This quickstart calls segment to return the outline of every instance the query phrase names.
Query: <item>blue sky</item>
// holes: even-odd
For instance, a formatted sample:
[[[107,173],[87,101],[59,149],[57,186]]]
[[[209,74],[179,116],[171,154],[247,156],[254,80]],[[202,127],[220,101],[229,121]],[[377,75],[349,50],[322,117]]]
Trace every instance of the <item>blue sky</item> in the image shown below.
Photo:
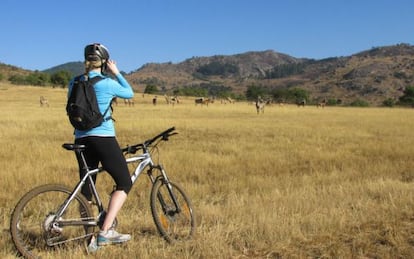
[[[205,0],[102,0],[98,1],[84,0],[61,1],[57,0],[2,0],[0,12],[1,35],[0,46],[0,62],[32,70],[42,70],[71,61],[83,61],[83,46],[93,42],[99,42],[107,46],[113,59],[117,61],[119,69],[129,73],[147,63],[154,62],[169,62],[178,63],[195,56],[229,55],[252,51],[272,50],[293,56],[319,59],[337,56],[346,56],[375,47],[406,43],[414,45],[414,1],[410,0]]]

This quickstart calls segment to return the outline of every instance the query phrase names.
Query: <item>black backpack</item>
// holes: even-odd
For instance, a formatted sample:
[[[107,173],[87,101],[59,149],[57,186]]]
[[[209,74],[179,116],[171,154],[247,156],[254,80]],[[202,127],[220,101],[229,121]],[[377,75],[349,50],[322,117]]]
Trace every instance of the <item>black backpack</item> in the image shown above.
[[[66,109],[69,120],[75,129],[82,130],[82,131],[91,129],[96,127],[100,125],[104,121],[104,117],[108,111],[111,105],[107,108],[103,115],[100,113],[97,101],[95,90],[93,86],[98,82],[104,78],[98,76],[85,80],[80,79],[83,76],[77,76],[74,80],[73,86],[69,97],[67,102]]]

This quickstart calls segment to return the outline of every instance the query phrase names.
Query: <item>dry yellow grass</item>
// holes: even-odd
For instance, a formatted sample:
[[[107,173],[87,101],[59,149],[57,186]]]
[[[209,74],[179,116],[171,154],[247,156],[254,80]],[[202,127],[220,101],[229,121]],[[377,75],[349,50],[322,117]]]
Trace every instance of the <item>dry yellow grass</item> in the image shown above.
[[[253,106],[245,103],[227,104],[213,104],[208,107],[195,106],[190,97],[174,107],[167,106],[160,97],[157,107],[151,104],[151,97],[136,94],[134,107],[117,106],[114,113],[119,141],[123,145],[139,142],[152,136],[171,126],[176,126],[180,134],[160,146],[160,158],[173,181],[181,184],[192,199],[198,219],[197,236],[190,242],[167,245],[157,234],[150,214],[148,181],[143,174],[134,187],[120,216],[120,231],[130,231],[134,239],[125,245],[106,247],[98,252],[96,258],[409,258],[414,256],[414,160],[413,109],[349,108],[327,108],[284,106],[266,107],[264,115],[257,115]],[[17,255],[8,234],[9,216],[19,197],[36,185],[53,182],[73,186],[77,179],[77,170],[74,155],[60,147],[62,143],[72,141],[72,130],[64,111],[66,90],[60,89],[21,87],[0,84],[1,191],[0,196],[3,233],[0,238],[1,258],[13,258]],[[112,187],[111,178],[102,174],[98,183],[101,191],[109,193]],[[62,258],[85,258],[86,254],[80,251],[62,252]],[[49,98],[50,108],[39,108],[39,95]]]

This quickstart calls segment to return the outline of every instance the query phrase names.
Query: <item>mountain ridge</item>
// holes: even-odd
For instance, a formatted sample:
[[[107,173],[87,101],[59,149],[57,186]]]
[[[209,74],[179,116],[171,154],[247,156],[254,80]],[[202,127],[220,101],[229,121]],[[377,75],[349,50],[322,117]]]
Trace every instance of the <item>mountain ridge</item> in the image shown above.
[[[139,92],[143,92],[147,84],[157,85],[162,92],[169,94],[182,87],[195,87],[208,84],[218,84],[231,89],[234,93],[243,95],[250,85],[256,85],[268,89],[279,89],[302,88],[309,92],[312,100],[319,100],[325,98],[339,99],[350,102],[357,99],[362,99],[374,105],[380,104],[386,99],[396,99],[402,95],[405,87],[414,85],[414,47],[409,44],[402,43],[396,45],[376,47],[358,52],[350,56],[332,57],[321,59],[298,58],[271,50],[253,51],[231,55],[219,55],[188,58],[181,62],[147,63],[135,70],[127,74],[123,73],[135,90]],[[61,70],[70,70],[73,76],[83,72],[83,62],[69,62],[43,71],[42,72],[52,73]],[[28,71],[0,63],[0,72],[9,71],[5,74],[22,70],[26,74]]]
[[[296,58],[282,53],[278,53],[270,50],[264,51],[254,51],[229,56],[219,55],[208,57],[193,57],[177,64],[167,63],[150,63],[143,66],[139,69],[128,74],[127,78],[134,86],[142,89],[150,81],[162,87],[167,91],[171,91],[179,87],[197,85],[208,82],[219,83],[230,87],[236,92],[243,93],[251,84],[271,89],[286,89],[294,87],[305,89],[311,93],[312,99],[317,100],[328,98],[339,99],[350,102],[357,99],[362,99],[377,106],[387,99],[396,99],[403,94],[404,88],[414,83],[414,47],[404,43],[390,46],[375,47],[369,50],[365,50],[349,56],[333,57],[318,60],[303,58]],[[221,65],[232,64],[237,64],[238,69],[236,73],[220,74],[198,74],[200,68],[208,64],[214,64],[218,61]],[[300,71],[296,73],[273,78],[268,76],[274,69],[292,66],[296,64],[301,66]]]

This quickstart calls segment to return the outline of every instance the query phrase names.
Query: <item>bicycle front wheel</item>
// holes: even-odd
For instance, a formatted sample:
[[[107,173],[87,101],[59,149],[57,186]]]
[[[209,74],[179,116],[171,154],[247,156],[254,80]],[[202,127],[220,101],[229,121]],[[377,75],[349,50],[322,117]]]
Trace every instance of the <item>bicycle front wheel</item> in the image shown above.
[[[191,238],[195,232],[196,225],[195,221],[195,217],[190,200],[181,187],[174,183],[170,182],[171,189],[169,189],[163,178],[159,178],[154,184],[151,191],[150,202],[152,215],[158,230],[163,238],[168,242],[172,242],[178,240],[183,240]],[[174,201],[175,198],[176,204]]]
[[[10,226],[11,236],[15,246],[22,256],[29,258],[37,258],[41,257],[54,258],[61,257],[62,249],[77,249],[81,248],[80,244],[84,244],[91,235],[93,231],[93,227],[87,227],[79,223],[83,221],[92,220],[92,215],[90,207],[85,197],[80,194],[73,199],[65,210],[63,215],[58,220],[58,222],[65,222],[65,224],[52,224],[56,218],[55,214],[72,192],[72,191],[63,185],[50,185],[38,186],[24,195],[17,204],[11,216]]]

